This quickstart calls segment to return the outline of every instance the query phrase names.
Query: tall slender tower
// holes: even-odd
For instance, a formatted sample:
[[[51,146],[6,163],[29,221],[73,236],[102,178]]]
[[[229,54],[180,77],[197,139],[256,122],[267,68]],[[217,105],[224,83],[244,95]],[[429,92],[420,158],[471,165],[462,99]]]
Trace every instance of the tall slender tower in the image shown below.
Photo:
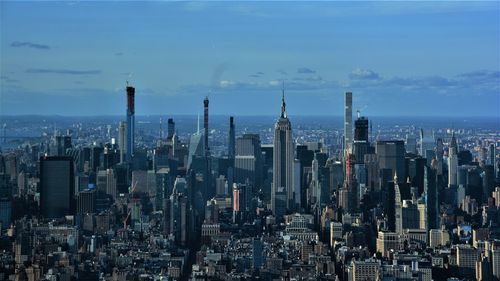
[[[457,175],[458,159],[457,144],[454,132],[452,132],[452,135],[449,148],[448,157],[448,185],[449,187],[458,185],[457,184]]]
[[[229,187],[232,187],[234,180],[235,155],[235,148],[236,144],[235,135],[235,129],[234,120],[233,116],[230,116],[229,136],[228,145],[228,158],[229,162],[228,173],[228,181],[227,183]]]
[[[284,90],[283,88],[282,97],[282,104],[280,117],[275,124],[273,155],[273,178],[271,198],[271,202],[272,210],[277,219],[281,219],[286,212],[287,208],[289,210],[293,209],[294,196],[293,191],[293,174],[294,152],[291,124],[286,113],[286,106],[284,96]]]
[[[131,161],[132,156],[134,155],[135,137],[135,88],[127,85],[126,89],[127,95],[127,127],[126,129],[127,139],[126,143],[127,147],[127,161]]]
[[[203,102],[204,106],[204,129],[205,147],[205,152],[208,156],[209,150],[208,139],[208,135],[209,129],[208,131],[209,113],[208,111],[209,107],[209,100],[207,95],[204,100]]]
[[[344,151],[350,151],[352,148],[352,140],[353,142],[352,133],[352,92],[347,92],[346,91],[345,96],[344,123]]]
[[[120,163],[124,163],[126,152],[127,154],[126,147],[126,140],[125,136],[126,132],[126,126],[124,121],[120,121],[119,124],[119,135],[118,142],[119,140],[120,159]]]
[[[402,225],[403,217],[402,210],[401,193],[400,188],[398,182],[397,172],[396,170],[394,177],[394,189],[395,195],[394,199],[395,217],[395,229],[396,233],[401,234],[402,232]]]

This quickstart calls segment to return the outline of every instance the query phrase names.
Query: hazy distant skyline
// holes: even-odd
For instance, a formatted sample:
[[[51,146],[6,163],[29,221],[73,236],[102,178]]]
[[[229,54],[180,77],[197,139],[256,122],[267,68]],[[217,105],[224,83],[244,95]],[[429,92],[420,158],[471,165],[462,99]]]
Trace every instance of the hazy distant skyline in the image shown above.
[[[203,96],[210,95],[210,113],[229,115],[278,115],[280,107],[281,81],[285,80],[288,115],[341,115],[343,108],[343,92],[352,90],[354,98],[353,111],[359,109],[367,116],[409,115],[500,116],[500,2],[255,2],[1,2],[0,7],[0,114],[119,115],[125,115],[125,81],[136,87],[136,115],[168,114],[201,114]]]

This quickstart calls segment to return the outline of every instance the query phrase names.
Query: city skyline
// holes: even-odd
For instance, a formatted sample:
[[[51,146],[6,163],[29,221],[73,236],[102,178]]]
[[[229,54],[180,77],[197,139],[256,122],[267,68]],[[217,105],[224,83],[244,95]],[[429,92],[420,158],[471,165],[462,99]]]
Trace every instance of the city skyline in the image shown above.
[[[84,3],[35,2],[23,3],[1,2],[1,76],[0,115],[21,115],[25,114],[91,116],[96,115],[123,115],[125,80],[136,88],[136,116],[164,114],[174,115],[202,113],[198,101],[209,94],[212,115],[274,115],[280,103],[281,81],[284,81],[290,116],[311,115],[326,115],[341,116],[344,91],[354,92],[353,111],[359,110],[366,116],[498,116],[500,82],[499,29],[498,2],[403,3],[399,2],[367,3],[322,2],[264,3],[247,2],[231,3],[210,2]]]

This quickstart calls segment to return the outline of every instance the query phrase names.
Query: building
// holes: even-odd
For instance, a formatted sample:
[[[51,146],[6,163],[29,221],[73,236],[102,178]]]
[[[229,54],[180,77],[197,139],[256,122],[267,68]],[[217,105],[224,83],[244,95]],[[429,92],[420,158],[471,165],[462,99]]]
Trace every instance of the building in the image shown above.
[[[352,148],[352,140],[353,142],[352,133],[352,92],[346,92],[344,98],[344,103],[345,107],[344,110],[344,151],[350,151]]]
[[[59,218],[68,215],[72,215],[75,210],[74,198],[75,190],[74,186],[75,182],[73,158],[65,156],[49,156],[40,158],[40,210],[42,215],[46,218]]]
[[[173,137],[175,133],[175,123],[173,119],[174,118],[168,118],[167,125],[167,140],[172,140]]]
[[[385,169],[391,169],[391,175],[394,175],[395,173],[400,176],[404,176],[406,174],[405,167],[405,152],[404,141],[400,140],[395,140],[391,141],[376,141],[375,152],[378,155],[379,167],[380,170]]]
[[[395,229],[396,233],[401,234],[403,229],[403,219],[401,193],[399,186],[398,182],[397,184],[398,179],[396,174],[394,177],[394,187],[395,195],[394,199],[395,213]]]
[[[126,152],[127,147],[126,142],[126,122],[122,121],[120,121],[119,124],[119,133],[118,142],[120,154],[120,163],[124,163],[125,159],[126,154],[127,156],[127,150]]]
[[[435,248],[439,246],[444,246],[450,243],[450,235],[447,230],[443,229],[430,229],[429,232],[429,245],[431,248]]]
[[[232,115],[230,118],[229,134],[227,135],[229,136],[228,143],[228,161],[229,161],[227,174],[228,186],[232,186],[232,185],[234,181],[234,172],[235,174],[234,167],[235,164],[236,146],[235,130],[234,119]]]
[[[294,152],[294,146],[292,136],[292,131],[291,124],[286,113],[286,107],[283,89],[281,112],[280,116],[275,125],[274,135],[273,160],[273,176],[271,200],[271,204],[272,210],[278,220],[281,219],[282,211],[277,212],[277,208],[278,202],[277,193],[284,192],[285,198],[285,211],[293,209],[294,196],[293,191],[293,174]]]
[[[260,138],[258,134],[244,134],[244,135],[236,139],[236,149],[234,163],[234,183],[244,183],[248,180],[252,185],[260,187],[262,180],[262,155]]]
[[[390,232],[380,231],[379,230],[378,235],[376,242],[376,246],[377,252],[380,252],[384,257],[388,257],[390,251],[398,251],[400,247],[399,244],[399,235],[394,232]]]
[[[491,258],[492,264],[492,268],[493,276],[499,279],[500,279],[500,249],[496,249],[492,251],[492,260]]]
[[[456,139],[453,131],[452,135],[448,154],[448,185],[449,187],[453,186],[457,186],[457,179],[458,157],[458,149]]]
[[[379,280],[380,269],[381,263],[380,265],[380,261],[374,260],[367,260],[365,261],[353,261],[352,264],[352,281],[372,281]]]
[[[368,154],[369,146],[369,136],[368,132],[369,124],[368,119],[364,117],[358,117],[355,123],[354,140],[353,149],[353,153],[355,156],[355,163],[359,164],[364,162],[364,155]]]
[[[330,223],[330,245],[333,247],[335,240],[339,240],[342,239],[343,235],[343,226],[341,222],[337,222],[333,221],[331,222]]]
[[[127,99],[127,109],[126,114],[127,118],[126,123],[127,121],[126,133],[127,137],[126,138],[126,146],[127,160],[130,162],[134,154],[135,140],[135,88],[127,85],[126,89]]]
[[[204,138],[205,152],[208,156],[209,152],[209,126],[208,128],[209,122],[209,101],[208,96],[206,96],[203,102],[204,106]]]
[[[456,252],[456,264],[458,267],[461,274],[468,275],[472,276],[474,274],[476,266],[476,262],[478,258],[478,254],[477,250],[469,245],[457,245],[455,246]]]
[[[94,189],[87,189],[80,192],[79,193],[77,199],[78,197],[77,204],[77,214],[81,215],[89,213],[95,213],[96,211],[96,190]]]

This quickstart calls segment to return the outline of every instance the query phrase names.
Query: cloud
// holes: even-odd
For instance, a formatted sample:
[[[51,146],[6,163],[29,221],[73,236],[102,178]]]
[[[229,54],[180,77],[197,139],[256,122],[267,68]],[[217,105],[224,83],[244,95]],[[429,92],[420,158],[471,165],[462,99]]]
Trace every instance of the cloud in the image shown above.
[[[58,74],[79,75],[94,75],[101,74],[101,70],[81,70],[61,69],[54,69],[34,68],[30,68],[26,70],[26,73],[39,74]]]
[[[306,67],[301,67],[297,69],[297,73],[302,74],[312,74],[316,73],[316,71]]]
[[[288,75],[288,73],[284,70],[277,70],[278,73],[282,75]]]
[[[265,73],[260,71],[253,74],[250,74],[249,77],[255,78],[259,78],[263,76],[264,74]]]
[[[295,77],[291,80],[296,81],[302,81],[311,82],[318,81],[322,81],[323,79],[322,77],[318,75],[313,75],[315,76],[299,77]]]
[[[1,75],[0,77],[0,81],[1,80],[7,83],[13,83],[20,82],[16,79],[13,79],[5,75]]]
[[[349,74],[349,78],[355,80],[353,79],[368,80],[376,80],[381,78],[379,74],[371,70],[358,68],[354,70]]]
[[[50,49],[50,46],[47,45],[30,42],[25,42],[15,41],[10,44],[11,47],[14,47],[19,48],[24,47],[38,49],[46,50]]]
[[[117,52],[116,51],[115,56],[121,56],[124,54],[121,52]]]

